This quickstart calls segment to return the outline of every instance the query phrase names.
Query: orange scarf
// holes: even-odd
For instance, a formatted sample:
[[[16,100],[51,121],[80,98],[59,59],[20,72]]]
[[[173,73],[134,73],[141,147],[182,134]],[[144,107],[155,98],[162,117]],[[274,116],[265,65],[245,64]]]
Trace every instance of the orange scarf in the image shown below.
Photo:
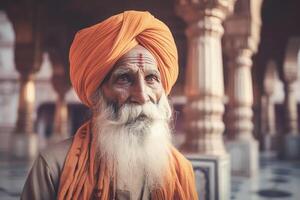
[[[95,161],[96,155],[96,151],[92,133],[91,132],[91,122],[89,121],[80,127],[75,135],[70,149],[66,159],[60,180],[58,195],[58,200],[86,200],[95,199],[106,200],[115,199],[115,185],[109,176],[105,160],[100,160],[98,165]],[[198,200],[196,189],[194,174],[190,162],[185,159],[183,155],[179,153],[176,149],[172,147],[171,156],[171,175],[166,182],[165,187],[151,192],[151,200]]]

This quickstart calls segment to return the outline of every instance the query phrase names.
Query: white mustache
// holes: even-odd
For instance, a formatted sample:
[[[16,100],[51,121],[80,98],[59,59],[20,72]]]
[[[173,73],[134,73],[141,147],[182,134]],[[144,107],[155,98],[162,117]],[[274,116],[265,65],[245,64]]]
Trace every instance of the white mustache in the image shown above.
[[[172,112],[171,108],[165,95],[163,95],[158,103],[148,102],[142,105],[131,103],[126,103],[118,108],[113,102],[107,102],[101,95],[100,102],[99,100],[100,105],[95,109],[97,111],[95,116],[105,119],[109,124],[118,126],[125,125],[131,125],[137,122],[144,122],[149,125],[155,121],[165,121],[169,122],[171,118]]]
[[[129,104],[127,104],[123,105],[119,110],[117,118],[118,123],[123,124],[128,124],[133,123],[137,121],[150,121],[150,122],[154,120],[164,120],[163,116],[159,114],[159,110],[158,105],[156,105],[150,102],[147,103],[143,105]]]

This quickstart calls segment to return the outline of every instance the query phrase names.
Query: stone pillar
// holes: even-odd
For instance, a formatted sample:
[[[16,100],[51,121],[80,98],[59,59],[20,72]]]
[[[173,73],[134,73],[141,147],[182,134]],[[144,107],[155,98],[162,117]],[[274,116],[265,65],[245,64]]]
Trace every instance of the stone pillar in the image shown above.
[[[298,119],[297,106],[297,101],[295,97],[295,93],[296,89],[294,83],[296,82],[292,81],[290,82],[286,82],[284,83],[285,99],[284,106],[285,104],[285,110],[286,114],[285,115],[286,131],[288,134],[296,136],[299,135],[298,130],[298,122],[297,124]]]
[[[252,60],[251,61],[252,51],[249,49],[238,48],[236,49],[227,50],[230,52],[229,60],[231,60],[228,64],[229,71],[228,84],[229,90],[227,88],[229,100],[228,105],[227,122],[228,136],[226,142],[226,146],[232,158],[231,167],[233,174],[247,176],[251,176],[256,174],[258,169],[258,143],[253,137],[252,133],[253,127],[252,117],[253,115],[252,107],[253,101],[253,96],[251,72]]]
[[[284,76],[285,81],[284,84],[285,97],[284,101],[285,111],[285,133],[284,154],[285,158],[291,159],[295,159],[300,157],[300,139],[298,127],[298,122],[297,101],[295,95],[296,88],[295,87],[295,83],[297,79],[297,73],[291,74],[293,73],[285,73]]]
[[[229,119],[225,120],[229,123],[226,124],[229,134],[229,136],[226,141],[226,146],[231,156],[231,169],[234,174],[245,176],[252,176],[257,174],[258,170],[258,163],[259,159],[258,154],[258,143],[254,138],[252,133],[253,129],[253,124],[252,120],[253,112],[252,108],[253,100],[253,93],[251,72],[252,62],[252,56],[257,50],[260,34],[260,24],[261,26],[260,12],[261,0],[237,0],[235,8],[234,14],[227,19],[224,24],[225,29],[224,42],[224,53],[228,56],[229,81],[227,90],[229,99],[228,106],[229,107],[227,115]]]
[[[274,93],[275,87],[275,82],[277,77],[276,69],[277,71],[276,65],[273,60],[267,63],[265,75],[263,82],[264,93],[262,97],[262,124],[263,144],[265,152],[266,153],[274,154],[278,147],[277,142],[277,138],[275,120],[275,109],[274,104],[272,100],[272,97]]]
[[[11,138],[12,151],[11,151],[14,156],[22,158],[34,158],[38,150],[38,137],[35,133],[34,128],[33,116],[35,108],[35,88],[34,75],[39,69],[41,63],[42,57],[40,51],[32,51],[34,48],[33,44],[16,44],[15,49],[15,61],[16,67],[20,75],[20,85],[19,100],[18,113],[16,125],[14,132]]]
[[[34,75],[40,68],[42,60],[42,21],[43,17],[41,17],[44,12],[42,12],[40,5],[33,2],[26,2],[21,1],[14,4],[8,4],[6,10],[8,17],[12,23],[13,28],[15,35],[15,49],[14,54],[15,66],[20,76],[20,91],[18,113],[16,126],[14,132],[11,137],[11,153],[15,156],[25,158],[34,158],[38,148],[37,134],[34,133],[34,125],[33,118],[35,103],[35,96]]]
[[[34,109],[35,91],[34,78],[34,74],[24,74],[20,73],[20,84],[19,103],[17,121],[15,131],[15,137],[13,138],[15,146],[14,152],[16,156],[21,157],[34,156],[38,149],[37,142],[37,137],[34,133],[32,117]]]
[[[253,113],[252,109],[253,99],[251,71],[252,62],[251,58],[252,54],[251,50],[247,49],[239,49],[235,51],[231,48],[229,57],[228,68],[228,96],[229,100],[228,105],[228,114],[229,122],[226,126],[228,130],[228,139],[233,140],[252,140],[253,138],[252,134],[253,126],[252,119]]]
[[[50,142],[57,142],[61,140],[65,139],[70,136],[69,132],[68,113],[68,108],[67,103],[65,99],[66,94],[71,87],[71,84],[69,78],[69,72],[68,70],[69,62],[68,58],[69,48],[71,44],[70,38],[72,37],[69,33],[68,27],[63,23],[58,22],[50,20],[49,22],[51,25],[52,29],[47,32],[49,38],[52,40],[47,42],[47,50],[52,66],[53,71],[52,78],[52,85],[57,95],[54,117],[53,130]],[[58,34],[56,30],[61,30]]]
[[[300,158],[300,138],[298,126],[298,122],[297,101],[295,95],[296,87],[296,83],[299,77],[298,71],[299,59],[300,39],[298,38],[291,37],[287,44],[281,77],[282,77],[284,84],[285,98],[284,102],[285,108],[285,133],[284,152],[285,158],[291,159]]]
[[[65,100],[65,96],[67,92],[70,88],[70,85],[67,80],[67,75],[66,75],[64,66],[59,64],[57,64],[53,66],[53,72],[52,81],[53,87],[57,94],[57,99],[55,109],[55,111],[53,129],[52,137],[51,138],[53,142],[58,142],[56,141],[62,140],[68,137],[69,137],[68,124],[68,111],[67,104]]]
[[[185,120],[186,140],[182,148],[186,155],[192,162],[196,174],[205,179],[198,181],[199,199],[230,199],[229,157],[225,150],[222,135],[224,128],[222,120],[224,109],[223,99],[224,91],[222,57],[221,38],[223,34],[223,30],[222,23],[229,11],[231,11],[234,1],[195,1],[183,0],[177,2],[176,7],[177,14],[184,19],[187,24],[186,34],[188,42],[188,52],[185,85],[185,94],[187,98],[187,103],[185,107]]]

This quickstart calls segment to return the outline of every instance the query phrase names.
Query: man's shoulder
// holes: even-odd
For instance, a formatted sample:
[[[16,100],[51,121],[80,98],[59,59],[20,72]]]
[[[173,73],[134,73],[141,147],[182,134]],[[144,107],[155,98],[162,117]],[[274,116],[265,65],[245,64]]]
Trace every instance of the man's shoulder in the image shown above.
[[[173,160],[174,160],[176,165],[180,168],[183,167],[188,169],[192,169],[192,165],[190,161],[177,149],[174,147],[172,147],[172,152]]]
[[[73,139],[74,138],[69,138],[67,139],[52,145],[50,145],[40,152],[40,155],[44,160],[47,164],[50,169],[56,171],[57,169],[59,173],[63,168],[64,163],[68,152],[71,146]]]

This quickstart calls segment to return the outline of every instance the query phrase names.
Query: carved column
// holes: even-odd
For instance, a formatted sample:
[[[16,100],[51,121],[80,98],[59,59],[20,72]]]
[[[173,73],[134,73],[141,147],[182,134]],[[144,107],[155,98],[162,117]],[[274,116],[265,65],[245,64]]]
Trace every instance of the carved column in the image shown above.
[[[52,85],[57,95],[54,118],[53,129],[52,135],[50,140],[54,142],[64,139],[70,136],[68,128],[68,110],[67,103],[65,98],[66,94],[71,87],[71,84],[69,78],[69,72],[68,68],[69,64],[68,55],[71,42],[71,38],[73,38],[73,33],[70,33],[69,27],[63,22],[58,22],[57,20],[49,19],[49,24],[51,25],[51,29],[47,30],[46,39],[46,46],[52,65],[53,72],[52,77]],[[56,30],[60,30],[59,34]]]
[[[224,125],[222,120],[224,109],[223,99],[224,93],[222,55],[221,40],[223,33],[222,23],[229,11],[231,11],[234,1],[216,1],[212,0],[206,1],[199,0],[199,1],[183,0],[177,2],[176,7],[177,14],[184,19],[187,24],[186,33],[188,44],[188,52],[185,85],[185,94],[187,98],[187,103],[185,107],[185,119],[186,141],[182,148],[187,154],[186,154],[191,160],[195,168],[199,165],[199,170],[210,180],[201,180],[203,185],[206,181],[210,181],[214,187],[208,186],[204,191],[200,191],[199,199],[229,199],[229,191],[230,185],[229,174],[229,159],[224,147],[222,136]],[[208,173],[206,169],[208,165],[217,169],[218,173],[218,180],[215,180],[213,175]]]
[[[287,47],[286,54],[285,62],[283,66],[283,73],[285,97],[284,101],[285,109],[285,145],[284,152],[286,158],[293,159],[300,157],[300,137],[298,127],[298,122],[297,101],[295,96],[296,88],[295,82],[296,84],[298,77],[298,68],[297,66],[298,54],[300,46],[300,40],[292,38],[289,42]]]
[[[229,99],[228,105],[229,109],[227,114],[228,118],[226,125],[228,129],[229,135],[226,142],[226,146],[231,156],[231,169],[234,174],[246,176],[252,176],[257,174],[258,170],[258,143],[254,138],[252,133],[253,129],[253,124],[252,120],[253,112],[252,108],[253,100],[253,91],[251,71],[252,63],[252,55],[256,52],[259,41],[260,33],[261,20],[260,16],[261,0],[237,0],[235,7],[234,14],[227,19],[224,24],[225,29],[224,42],[224,51],[229,60],[228,65],[229,72],[228,77],[229,82],[227,91]]]
[[[16,67],[20,75],[20,87],[19,100],[18,113],[16,125],[12,139],[12,152],[14,156],[21,157],[33,158],[36,154],[38,150],[38,140],[37,136],[34,131],[34,127],[33,116],[35,109],[35,85],[34,78],[35,74],[39,69],[41,62],[42,57],[40,52],[37,50],[31,50],[34,48],[33,44],[16,44],[15,51],[15,61]]]
[[[289,81],[284,83],[285,99],[285,119],[286,131],[288,134],[295,135],[295,136],[299,134],[298,131],[298,124],[297,101],[295,97],[295,94],[296,90],[295,85],[294,85],[296,81]]]
[[[187,25],[186,34],[188,42],[188,51],[185,88],[185,94],[187,97],[188,103],[185,108],[185,120],[187,136],[184,149],[189,152],[196,152],[209,155],[221,155],[225,154],[225,149],[223,144],[222,135],[224,128],[222,120],[224,109],[223,100],[224,94],[223,71],[222,60],[221,37],[223,33],[222,23],[227,13],[231,7],[234,1],[190,1],[179,1],[177,4],[177,13],[186,21]]]
[[[55,108],[55,112],[53,128],[53,133],[52,138],[55,142],[66,138],[69,136],[68,129],[68,111],[67,104],[65,100],[65,96],[67,92],[70,88],[70,85],[67,80],[67,75],[66,75],[64,66],[59,64],[55,64],[53,67],[53,72],[52,81],[53,87],[57,94],[57,99]]]
[[[253,100],[252,82],[251,73],[252,59],[251,61],[252,51],[249,49],[239,49],[237,46],[237,49],[233,48],[229,50],[230,54],[228,57],[229,58],[228,67],[228,93],[229,100],[228,105],[228,112],[227,117],[229,118],[227,126],[228,132],[228,139],[235,140],[253,140],[252,132],[253,128],[252,118],[253,114],[252,108]],[[237,40],[237,38],[234,39]]]
[[[19,98],[18,117],[16,125],[15,131],[17,134],[21,133],[28,134],[32,134],[34,131],[32,116],[34,111],[35,91],[34,74],[32,73],[25,73],[21,71],[20,74],[20,81],[19,83],[20,87]]]
[[[33,2],[25,2],[21,1],[14,4],[9,3],[6,9],[7,14],[12,23],[15,34],[15,56],[14,56],[16,68],[20,75],[20,91],[18,111],[16,126],[11,138],[11,153],[16,156],[26,158],[34,158],[38,148],[37,134],[34,133],[34,125],[33,118],[35,103],[35,92],[34,75],[40,68],[42,60],[42,32],[40,19],[42,19],[40,5]]]
[[[298,159],[300,156],[300,138],[298,130],[298,120],[297,105],[297,101],[295,97],[295,93],[296,89],[294,85],[296,81],[285,77],[284,87],[285,95],[284,106],[285,104],[285,132],[284,153],[284,157],[290,159]]]
[[[258,169],[258,144],[252,135],[253,125],[252,119],[253,113],[252,109],[253,99],[253,94],[251,72],[252,61],[251,58],[253,51],[249,48],[239,47],[234,44],[231,44],[229,49],[229,43],[242,42],[239,38],[235,37],[230,42],[230,38],[225,38],[226,47],[226,51],[230,53],[228,57],[230,61],[228,64],[229,71],[228,76],[229,81],[227,90],[229,99],[228,106],[228,112],[226,116],[228,117],[226,126],[227,126],[229,135],[226,141],[226,147],[231,155],[232,161],[231,165],[232,173],[237,174],[235,175],[251,176],[256,174]]]
[[[264,144],[264,150],[268,151],[277,149],[276,148],[276,143],[275,138],[276,134],[275,115],[275,108],[272,99],[273,93],[274,95],[276,76],[277,78],[276,71],[276,65],[273,60],[267,63],[263,84],[264,90],[264,94],[262,97],[262,129]]]
[[[284,153],[286,158],[291,159],[296,159],[300,157],[300,138],[298,126],[298,121],[297,100],[295,94],[296,91],[295,84],[298,78],[297,65],[285,65],[283,69],[284,87],[285,97],[284,101],[285,111],[285,131],[286,135],[285,136]]]

